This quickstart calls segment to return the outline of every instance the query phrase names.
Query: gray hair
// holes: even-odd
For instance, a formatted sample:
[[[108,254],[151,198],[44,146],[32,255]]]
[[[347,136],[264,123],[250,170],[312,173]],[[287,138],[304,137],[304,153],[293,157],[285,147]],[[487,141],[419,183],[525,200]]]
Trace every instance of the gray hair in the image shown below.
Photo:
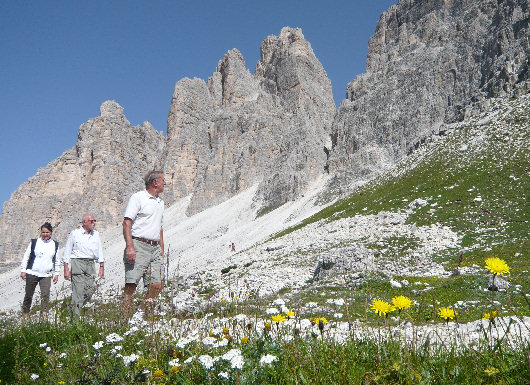
[[[153,182],[155,180],[159,179],[163,174],[163,172],[154,170],[147,173],[144,178],[145,183],[145,187],[148,188]]]

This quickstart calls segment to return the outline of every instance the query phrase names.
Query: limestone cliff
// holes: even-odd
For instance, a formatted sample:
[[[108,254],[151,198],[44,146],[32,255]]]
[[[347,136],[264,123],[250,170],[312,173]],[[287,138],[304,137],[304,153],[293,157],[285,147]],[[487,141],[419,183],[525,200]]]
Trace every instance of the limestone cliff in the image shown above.
[[[29,239],[39,235],[39,226],[48,220],[54,228],[53,237],[64,244],[68,233],[80,224],[82,215],[87,212],[93,213],[97,220],[97,229],[104,229],[119,223],[129,195],[142,187],[142,176],[156,165],[162,152],[164,140],[163,135],[158,132],[147,121],[139,126],[131,126],[123,114],[123,108],[113,101],[107,101],[100,106],[100,116],[89,120],[80,126],[76,145],[63,153],[60,157],[38,170],[36,174],[18,188],[4,205],[0,223],[0,259],[20,259]]]
[[[338,180],[349,182],[369,177],[394,163],[412,150],[417,144],[437,132],[441,122],[461,119],[472,110],[473,105],[484,105],[484,100],[493,96],[515,96],[527,93],[530,89],[528,62],[530,55],[529,34],[529,0],[506,1],[496,0],[472,0],[402,0],[382,15],[370,40],[366,72],[347,85],[347,98],[341,104],[332,131],[334,146],[328,169],[341,175]]]
[[[240,52],[236,49],[229,51],[220,62],[207,83],[199,79],[183,79],[176,84],[170,108],[164,166],[169,185],[165,194],[168,202],[193,193],[188,212],[193,213],[222,202],[256,183],[261,183],[258,193],[263,205],[273,206],[297,197],[311,181],[323,172],[327,159],[325,150],[335,110],[330,80],[301,31],[301,29],[282,28],[280,35],[266,37],[261,46],[261,59],[257,64],[254,74],[250,73]]]

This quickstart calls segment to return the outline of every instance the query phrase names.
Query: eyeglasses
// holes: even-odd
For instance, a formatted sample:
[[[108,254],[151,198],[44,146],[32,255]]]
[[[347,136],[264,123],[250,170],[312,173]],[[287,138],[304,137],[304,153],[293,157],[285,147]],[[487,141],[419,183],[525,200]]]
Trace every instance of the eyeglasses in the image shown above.
[[[95,218],[94,220],[87,220],[86,222],[92,223],[96,223],[96,222]]]

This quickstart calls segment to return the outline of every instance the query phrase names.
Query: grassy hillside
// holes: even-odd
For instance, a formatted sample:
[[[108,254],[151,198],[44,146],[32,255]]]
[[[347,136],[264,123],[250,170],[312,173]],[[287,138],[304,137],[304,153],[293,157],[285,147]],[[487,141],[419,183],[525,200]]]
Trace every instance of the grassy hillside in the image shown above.
[[[529,269],[530,197],[530,99],[529,95],[516,99],[493,102],[491,108],[481,115],[450,127],[444,135],[421,147],[392,170],[359,189],[350,196],[328,207],[297,226],[276,235],[277,238],[320,220],[331,222],[342,218],[388,211],[404,213],[415,200],[424,200],[426,204],[410,211],[407,221],[419,226],[440,225],[447,226],[459,234],[461,240],[458,249],[447,249],[431,258],[443,264],[447,271],[453,271],[458,265],[474,269],[477,273],[457,277],[420,279],[433,287],[432,296],[447,303],[454,303],[459,301],[478,300],[479,304],[467,314],[467,319],[476,319],[484,309],[479,303],[488,303],[489,293],[484,291],[489,276],[484,268],[484,259],[495,256],[504,259],[512,269],[508,279],[512,289],[519,288],[510,299],[512,305],[524,314],[529,314],[529,307],[521,293],[530,293]],[[384,257],[400,258],[415,247],[416,239],[404,236],[384,239],[371,247]],[[382,279],[374,278],[355,293],[361,301],[373,292],[385,292],[388,297],[400,294],[413,295],[413,288],[396,289]],[[415,282],[419,278],[402,276],[397,278]],[[308,287],[306,293],[301,293],[300,298],[306,298],[311,291]],[[344,288],[344,295],[350,295]]]

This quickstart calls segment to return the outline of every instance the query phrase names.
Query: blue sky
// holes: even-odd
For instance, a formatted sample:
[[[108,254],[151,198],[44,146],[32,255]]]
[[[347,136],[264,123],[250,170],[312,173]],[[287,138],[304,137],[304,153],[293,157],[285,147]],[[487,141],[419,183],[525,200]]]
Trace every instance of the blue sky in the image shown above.
[[[158,131],[166,131],[167,117],[174,84],[183,77],[198,77],[206,80],[215,70],[218,62],[228,50],[238,47],[252,73],[259,58],[259,46],[267,35],[278,35],[283,26],[300,27],[332,82],[336,105],[344,98],[347,83],[365,70],[368,40],[373,33],[380,14],[398,0],[351,1],[200,1],[98,1],[30,1],[4,0],[0,6],[0,98],[1,136],[0,145],[0,204],[7,200],[17,187],[36,172],[75,144],[79,126],[90,118],[99,115],[99,106],[106,100],[115,100],[124,107],[126,116],[133,126],[149,120]]]

